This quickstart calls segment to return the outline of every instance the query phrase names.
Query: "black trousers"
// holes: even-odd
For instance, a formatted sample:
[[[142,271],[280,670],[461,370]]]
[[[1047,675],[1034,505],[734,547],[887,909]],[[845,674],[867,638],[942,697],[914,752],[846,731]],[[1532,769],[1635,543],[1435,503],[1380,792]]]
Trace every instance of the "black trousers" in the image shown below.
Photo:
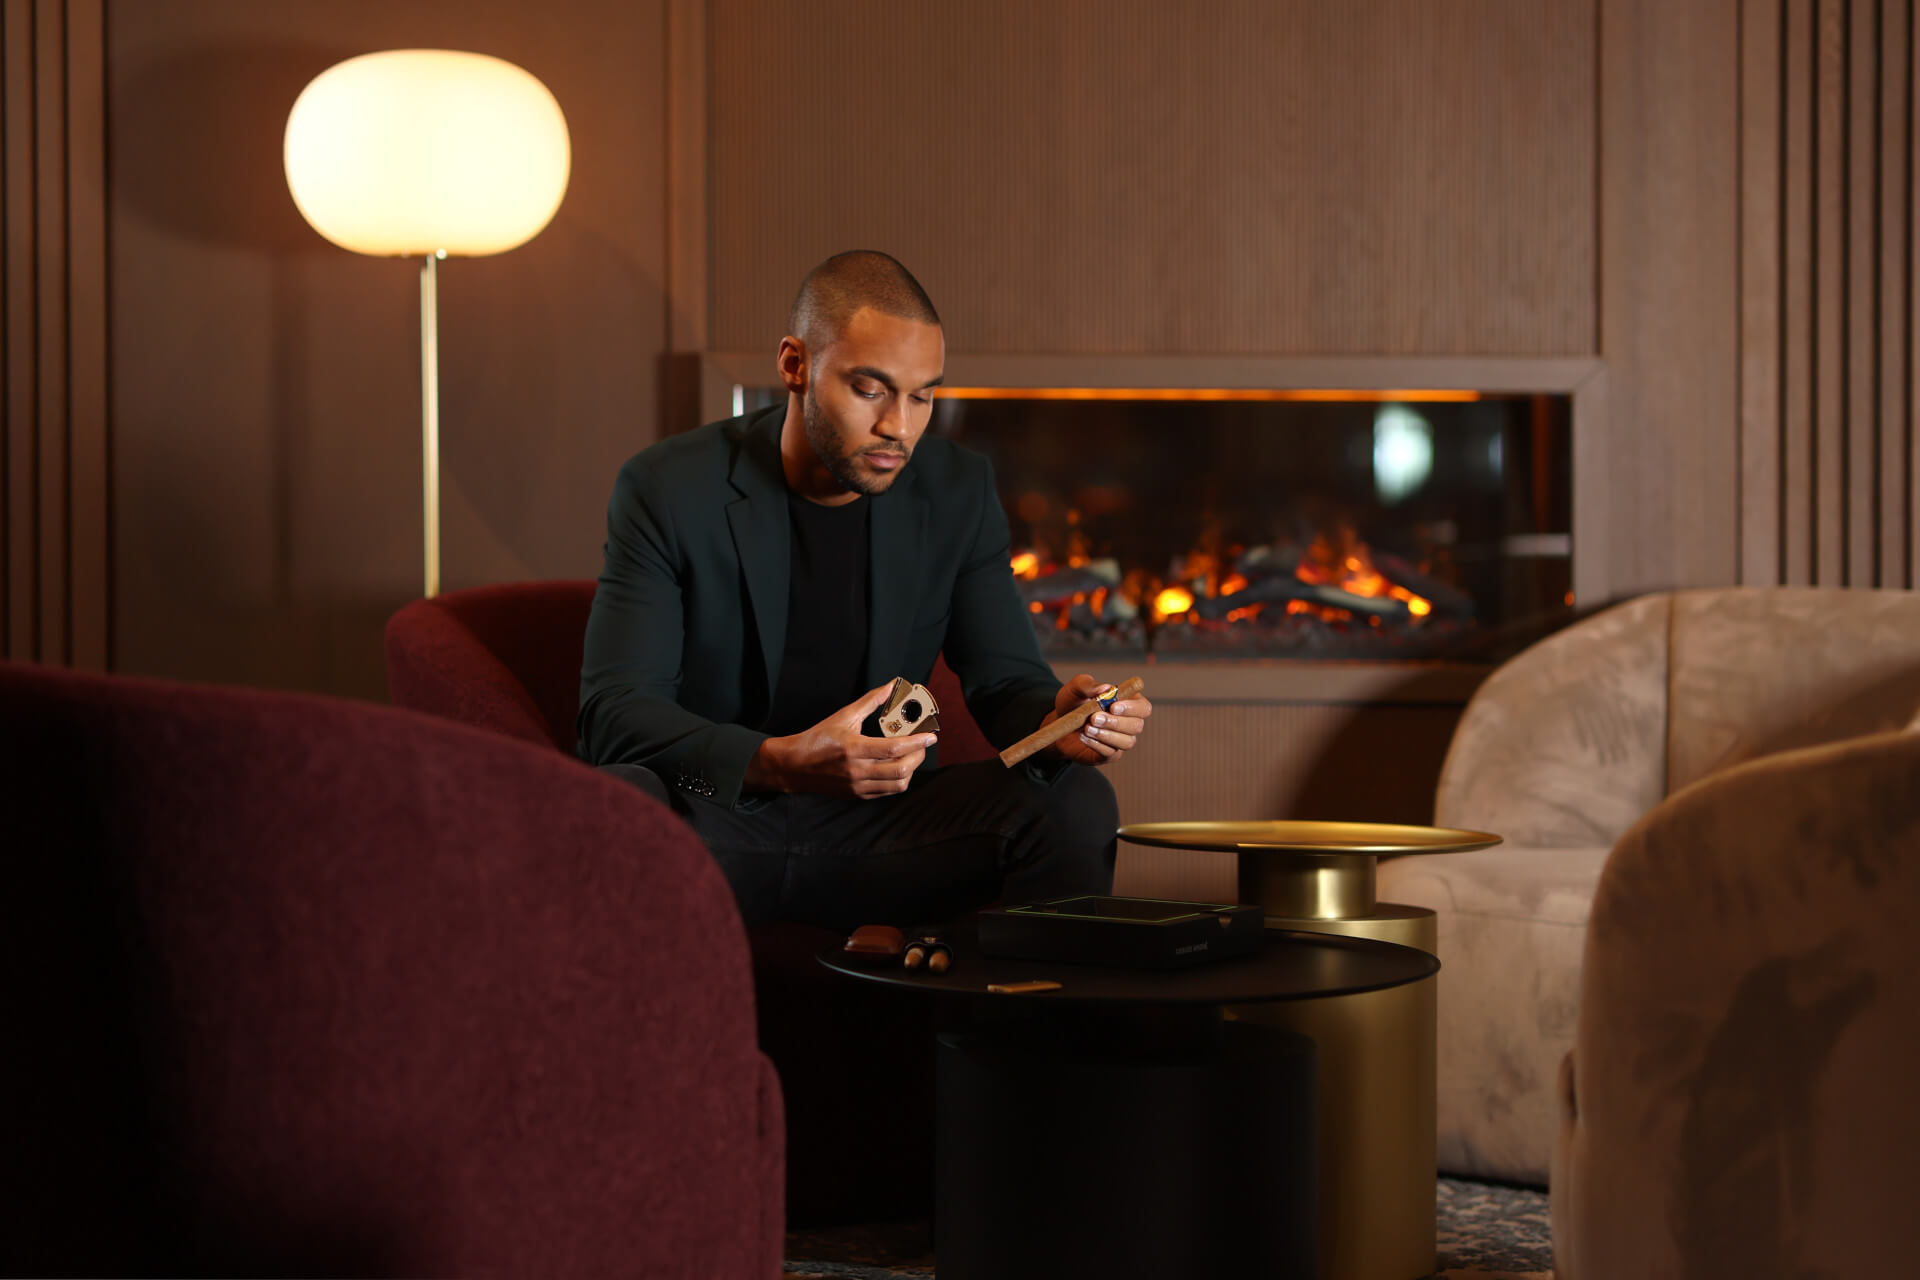
[[[859,800],[805,794],[779,795],[748,811],[732,810],[669,790],[655,773],[635,765],[601,766],[668,803],[694,827],[727,877],[746,922],[793,921],[844,931],[870,922],[912,926],[946,921],[998,900],[1016,903],[1111,891],[1118,824],[1117,802],[1111,785],[1097,768],[1070,764],[1052,776],[1025,765],[1007,769],[997,759],[942,768],[915,778],[906,793]]]

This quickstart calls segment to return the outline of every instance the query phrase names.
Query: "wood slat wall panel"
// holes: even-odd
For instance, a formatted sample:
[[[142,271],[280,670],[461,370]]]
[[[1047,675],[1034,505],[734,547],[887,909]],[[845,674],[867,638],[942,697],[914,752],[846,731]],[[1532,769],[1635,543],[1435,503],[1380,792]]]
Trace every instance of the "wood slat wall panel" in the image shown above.
[[[1814,581],[1813,476],[1813,359],[1814,337],[1813,170],[1814,6],[1807,0],[1784,0],[1784,56],[1781,66],[1785,106],[1782,192],[1785,206],[1784,274],[1782,351],[1784,416],[1780,446],[1782,494],[1775,497],[1782,510],[1784,561],[1779,570],[1779,581],[1801,586]],[[1768,252],[1766,246],[1752,245],[1746,252]],[[1770,193],[1754,192],[1750,198],[1763,200]]]
[[[1911,318],[1908,246],[1914,211],[1910,197],[1912,113],[1910,68],[1911,0],[1882,0],[1880,44],[1880,200],[1877,238],[1880,270],[1877,319],[1879,360],[1878,473],[1880,482],[1879,581],[1887,585],[1911,585],[1913,579],[1907,539],[1914,517],[1906,481],[1911,393],[1908,347]]]
[[[1742,315],[1742,582],[1913,587],[1915,556],[1913,381],[1916,345],[1913,286],[1916,127],[1913,0],[1745,0],[1743,7]],[[1778,169],[1761,160],[1770,129],[1778,145]],[[1768,28],[1782,32],[1777,60],[1764,55]]]
[[[1593,354],[1596,345],[1595,0],[1521,6],[1496,0],[1237,1],[1178,8],[1149,0],[1061,0],[1038,6],[995,0],[960,7],[843,0],[825,22],[814,8],[759,0],[713,0],[710,11],[712,346],[772,351],[800,274],[829,252],[862,245],[896,252],[933,292],[956,348],[980,353]]]
[[[109,504],[104,161],[104,48],[102,0],[7,0],[0,39],[0,97],[6,111],[0,146],[4,241],[0,366],[7,378],[0,432],[0,494],[4,496],[0,656],[103,670],[109,664]]]
[[[1920,217],[1920,117],[1915,116],[1920,104],[1920,32],[1909,0],[1895,0],[1906,4],[1907,50],[1907,88],[1904,117],[1907,128],[1907,190],[1905,304],[1907,339],[1905,379],[1907,413],[1903,441],[1907,463],[1905,481],[1907,527],[1904,534],[1907,549],[1905,587],[1920,587],[1920,445],[1916,445],[1913,412],[1916,402],[1916,371],[1920,371],[1920,314],[1916,314],[1915,278],[1920,261],[1920,244],[1916,244],[1915,220]]]
[[[1876,143],[1879,126],[1878,0],[1867,0],[1850,8],[1847,26],[1847,169],[1848,173],[1846,237],[1846,413],[1844,421],[1845,506],[1844,579],[1849,586],[1873,586],[1879,581],[1878,540],[1880,519],[1877,476],[1879,417],[1877,398],[1879,351],[1875,336],[1880,249],[1877,232],[1880,159]]]
[[[1819,0],[1815,36],[1814,206],[1815,344],[1813,362],[1815,422],[1812,489],[1816,505],[1813,514],[1815,575],[1819,583],[1839,585],[1844,570],[1844,441],[1847,406],[1845,396],[1845,198],[1847,181],[1844,122],[1845,86],[1844,0]]]
[[[1778,199],[1741,201],[1741,241],[1744,246],[1771,246],[1774,252],[1743,252],[1741,259],[1741,576],[1744,581],[1771,580],[1777,571],[1782,535],[1780,503],[1780,425],[1783,409],[1779,371],[1784,263],[1778,248],[1783,236],[1783,203]],[[1783,108],[1777,67],[1784,54],[1779,0],[1748,5],[1741,22],[1743,89],[1747,96],[1741,122],[1741,165],[1747,187],[1778,193],[1782,179],[1780,120]]]

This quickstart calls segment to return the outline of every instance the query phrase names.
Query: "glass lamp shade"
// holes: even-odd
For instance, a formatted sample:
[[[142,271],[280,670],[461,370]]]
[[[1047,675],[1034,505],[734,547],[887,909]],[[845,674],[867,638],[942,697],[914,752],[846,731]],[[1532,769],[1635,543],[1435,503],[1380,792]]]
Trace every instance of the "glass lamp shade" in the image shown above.
[[[532,239],[550,221],[564,195],[570,171],[570,142],[564,114],[542,82],[512,63],[486,55],[440,50],[390,50],[355,57],[328,69],[306,86],[289,113],[283,154],[289,188],[302,215],[323,237],[349,250],[374,256],[483,255],[504,252]]]

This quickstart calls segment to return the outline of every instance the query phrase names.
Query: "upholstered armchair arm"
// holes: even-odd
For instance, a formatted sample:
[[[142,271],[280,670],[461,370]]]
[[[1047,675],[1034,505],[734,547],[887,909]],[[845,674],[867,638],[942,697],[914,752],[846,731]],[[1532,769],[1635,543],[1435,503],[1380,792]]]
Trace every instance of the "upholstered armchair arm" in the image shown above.
[[[1596,615],[1532,647],[1496,671],[1477,692],[1462,717],[1446,757],[1436,795],[1437,823],[1495,832],[1513,844],[1542,847],[1606,846],[1665,795],[1668,595],[1646,596]]]
[[[1910,1270],[1920,1245],[1908,1205],[1920,1119],[1912,1082],[1920,1073],[1920,929],[1920,734],[1890,733],[1772,755],[1710,776],[1659,805],[1616,844],[1598,882],[1585,949],[1576,1045],[1562,1070],[1563,1125],[1554,1160],[1552,1193],[1556,1259],[1560,1280],[1601,1280],[1616,1276],[1889,1275]]]

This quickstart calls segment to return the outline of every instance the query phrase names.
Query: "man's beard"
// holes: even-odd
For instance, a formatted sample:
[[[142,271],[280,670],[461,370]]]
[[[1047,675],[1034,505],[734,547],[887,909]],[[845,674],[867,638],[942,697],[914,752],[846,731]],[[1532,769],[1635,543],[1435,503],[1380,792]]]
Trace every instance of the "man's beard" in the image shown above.
[[[819,407],[810,386],[803,396],[803,421],[807,440],[815,455],[844,490],[866,496],[876,496],[886,491],[904,468],[877,474],[863,474],[857,467],[855,461],[861,451],[847,452],[841,446],[838,433]],[[908,456],[904,449],[878,450]]]

